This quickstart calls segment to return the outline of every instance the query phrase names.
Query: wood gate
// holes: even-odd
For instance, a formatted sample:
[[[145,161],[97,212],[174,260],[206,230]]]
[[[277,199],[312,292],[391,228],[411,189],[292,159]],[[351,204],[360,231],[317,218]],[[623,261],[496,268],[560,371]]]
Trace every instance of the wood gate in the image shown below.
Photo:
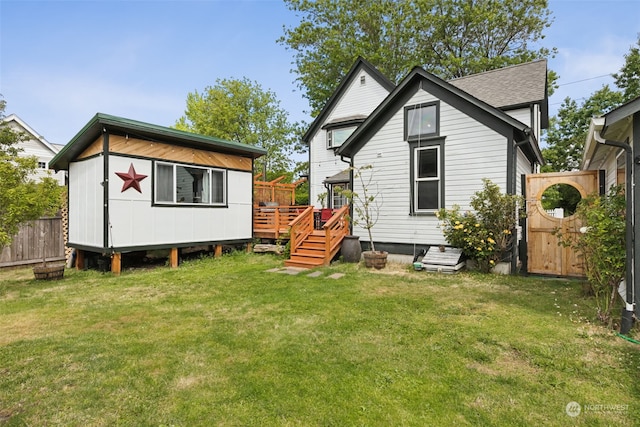
[[[556,218],[547,213],[542,206],[542,196],[546,189],[555,184],[567,184],[579,190],[582,199],[588,195],[598,191],[598,171],[582,171],[580,172],[569,172],[534,174],[526,176],[527,240],[527,272],[531,273],[564,276],[576,276],[581,277],[585,275],[583,262],[580,255],[570,248],[558,245],[558,238],[554,233],[557,229],[563,234],[578,234],[581,224],[575,215],[562,218]]]

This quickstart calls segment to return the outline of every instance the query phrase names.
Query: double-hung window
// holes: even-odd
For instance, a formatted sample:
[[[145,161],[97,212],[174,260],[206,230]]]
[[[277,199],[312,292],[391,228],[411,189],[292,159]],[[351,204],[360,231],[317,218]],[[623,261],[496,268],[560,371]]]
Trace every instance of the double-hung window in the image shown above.
[[[161,162],[155,162],[155,203],[160,204],[226,206],[226,170]]]
[[[414,149],[414,189],[413,193],[414,199],[414,208],[415,212],[425,212],[434,211],[440,208],[441,193],[440,146],[436,146],[418,147]]]

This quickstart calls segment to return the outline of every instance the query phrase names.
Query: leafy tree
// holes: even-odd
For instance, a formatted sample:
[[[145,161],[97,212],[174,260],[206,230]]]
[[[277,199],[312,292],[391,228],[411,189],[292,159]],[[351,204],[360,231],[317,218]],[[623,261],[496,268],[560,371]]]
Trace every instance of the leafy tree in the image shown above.
[[[628,101],[637,98],[640,94],[640,35],[639,33],[636,45],[631,47],[629,53],[625,55],[625,63],[620,72],[613,75],[617,87],[623,91],[623,97],[625,101]]]
[[[63,188],[52,178],[46,177],[37,182],[30,177],[37,169],[37,158],[33,156],[21,156],[22,149],[19,144],[27,139],[25,135],[15,131],[6,124],[0,124],[0,249],[11,244],[13,238],[18,232],[21,225],[29,221],[37,219],[44,215],[54,214],[60,207]],[[0,99],[0,118],[4,117],[6,101]]]
[[[581,105],[570,98],[565,98],[556,116],[552,117],[546,133],[546,139],[547,147],[543,149],[542,153],[546,163],[542,168],[542,172],[565,171],[577,170],[580,164],[590,121],[592,117],[599,116],[615,108],[623,103],[623,97],[620,92],[612,90],[606,85],[594,93]]]
[[[256,160],[256,171],[263,172],[265,168],[271,175],[279,176],[291,168],[291,158],[299,132],[299,125],[288,122],[288,113],[280,106],[280,102],[274,93],[264,89],[256,82],[243,78],[242,80],[232,79],[217,79],[215,85],[207,87],[202,93],[196,91],[187,95],[185,115],[176,122],[175,128],[257,146],[267,150],[267,155]]]
[[[547,147],[542,152],[547,164],[541,168],[543,172],[576,170],[579,166],[591,118],[599,116],[608,112],[626,102],[640,96],[640,35],[636,47],[632,46],[629,52],[625,57],[625,63],[619,73],[613,74],[617,88],[622,90],[611,89],[607,84],[595,92],[580,105],[570,98],[566,98],[559,109],[557,115],[551,118],[549,127],[546,134]]]
[[[445,79],[453,78],[546,57],[555,51],[544,48],[532,49],[532,45],[544,38],[542,31],[552,23],[546,0],[398,0],[354,1],[346,0],[284,0],[289,9],[301,15],[301,23],[294,28],[284,28],[284,35],[277,41],[295,52],[294,60],[299,84],[311,104],[313,116],[319,112],[357,56],[365,57],[391,80],[397,82],[417,64]],[[556,79],[553,73],[549,80]]]

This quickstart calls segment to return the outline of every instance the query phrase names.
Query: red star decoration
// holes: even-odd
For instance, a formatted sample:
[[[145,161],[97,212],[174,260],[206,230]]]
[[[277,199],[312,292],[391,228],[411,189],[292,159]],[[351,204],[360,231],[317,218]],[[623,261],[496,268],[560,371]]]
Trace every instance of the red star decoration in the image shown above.
[[[123,186],[121,192],[123,192],[130,188],[135,188],[140,194],[141,192],[140,183],[143,179],[147,177],[147,175],[137,174],[132,163],[131,162],[129,169],[127,173],[120,172],[116,172],[116,176],[117,175],[124,181]]]

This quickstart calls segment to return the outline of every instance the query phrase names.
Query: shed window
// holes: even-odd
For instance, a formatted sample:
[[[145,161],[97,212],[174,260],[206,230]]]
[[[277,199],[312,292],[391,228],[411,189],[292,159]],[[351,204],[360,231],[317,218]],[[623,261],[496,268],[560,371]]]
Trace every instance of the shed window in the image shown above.
[[[217,206],[226,204],[226,171],[217,169],[182,165],[156,162],[155,167],[155,202],[161,204],[209,205]]]
[[[422,104],[405,107],[405,140],[413,140],[427,136],[435,136],[439,134],[439,103],[425,103],[427,104]]]

